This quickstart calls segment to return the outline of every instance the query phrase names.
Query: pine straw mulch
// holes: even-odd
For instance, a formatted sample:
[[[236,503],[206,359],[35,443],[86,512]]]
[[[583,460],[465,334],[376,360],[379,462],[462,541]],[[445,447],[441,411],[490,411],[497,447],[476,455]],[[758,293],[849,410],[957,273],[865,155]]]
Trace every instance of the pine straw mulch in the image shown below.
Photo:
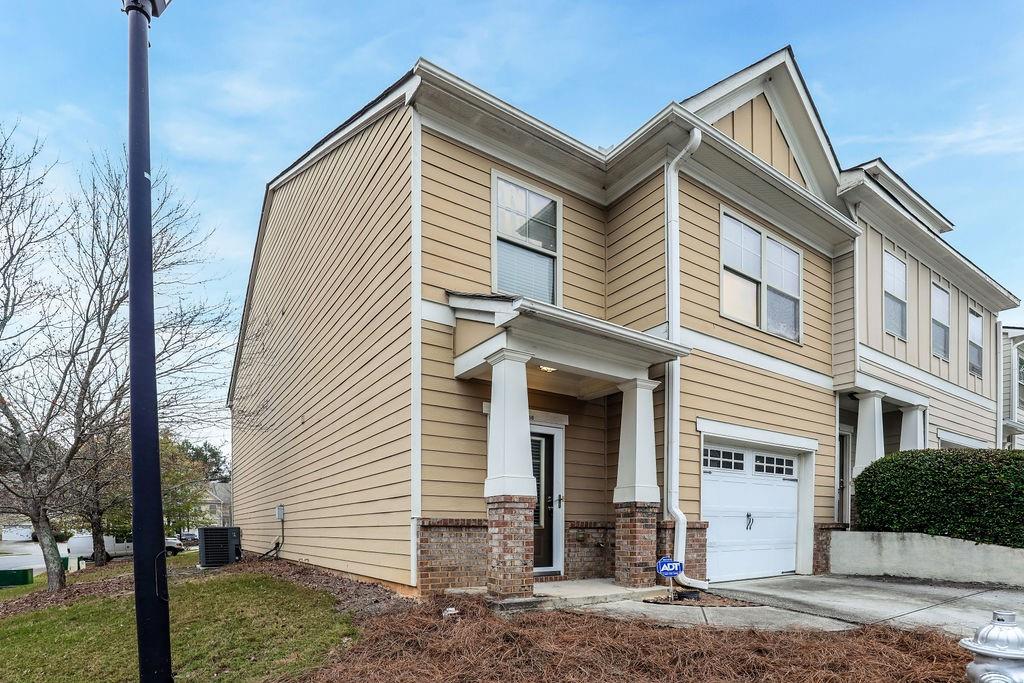
[[[350,613],[357,623],[373,617],[407,611],[415,604],[414,600],[402,597],[380,585],[346,578],[335,572],[310,565],[294,563],[283,560],[261,560],[247,558],[220,570],[226,572],[247,572],[268,575],[312,589],[327,592],[335,599],[335,606],[338,611]]]
[[[381,615],[362,624],[361,636],[329,666],[301,679],[313,683],[549,683],[657,682],[878,683],[891,680],[903,683],[963,682],[969,657],[952,639],[933,631],[905,631],[876,625],[845,632],[728,630],[705,627],[672,629],[641,621],[618,621],[591,615],[560,612],[536,612],[498,616],[481,601],[468,598],[427,601],[405,612]],[[439,614],[447,606],[456,606],[460,616],[444,620]]]

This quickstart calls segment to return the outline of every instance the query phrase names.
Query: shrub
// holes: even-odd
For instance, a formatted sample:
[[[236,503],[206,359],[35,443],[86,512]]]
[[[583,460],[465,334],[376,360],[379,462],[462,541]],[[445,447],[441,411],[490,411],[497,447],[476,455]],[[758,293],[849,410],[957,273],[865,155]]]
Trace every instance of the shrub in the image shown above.
[[[854,501],[856,529],[864,531],[916,532],[1013,547],[1024,548],[1024,451],[951,449],[907,451],[890,454],[870,465],[854,481]]]

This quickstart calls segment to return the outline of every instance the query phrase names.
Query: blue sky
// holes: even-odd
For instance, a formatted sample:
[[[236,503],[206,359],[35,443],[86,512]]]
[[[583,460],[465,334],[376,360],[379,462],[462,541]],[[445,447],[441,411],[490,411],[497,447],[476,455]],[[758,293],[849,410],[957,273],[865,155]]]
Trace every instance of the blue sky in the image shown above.
[[[958,225],[949,240],[1017,294],[1024,294],[1024,269],[1012,238],[1021,232],[1016,211],[1024,160],[1024,2],[988,3],[972,8],[960,3],[628,3],[272,2],[177,0],[154,26],[152,59],[154,159],[197,204],[215,235],[211,247],[225,275],[218,285],[242,302],[264,184],[306,148],[407,70],[421,55],[590,144],[607,146],[621,139],[669,101],[682,99],[786,44],[792,44],[843,166],[881,156]],[[73,185],[74,167],[93,150],[118,150],[125,135],[125,20],[118,0],[88,0],[43,8],[37,1],[5,0],[0,20],[0,121],[20,121],[22,135],[45,137],[50,153],[59,156],[56,181]],[[1009,313],[1004,319],[1024,323],[1024,313]]]

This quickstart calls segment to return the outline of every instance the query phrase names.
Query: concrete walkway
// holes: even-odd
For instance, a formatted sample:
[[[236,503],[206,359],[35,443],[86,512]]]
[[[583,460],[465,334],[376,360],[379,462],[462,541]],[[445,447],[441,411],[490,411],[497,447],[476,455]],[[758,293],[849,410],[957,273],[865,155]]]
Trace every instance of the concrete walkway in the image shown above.
[[[578,611],[623,619],[645,619],[673,627],[683,627],[701,625],[735,628],[749,628],[767,630],[781,630],[801,628],[832,631],[853,628],[853,624],[833,619],[790,611],[768,606],[726,607],[675,606],[645,603],[634,599],[580,607]]]
[[[1024,614],[1024,590],[947,584],[933,584],[928,582],[878,578],[827,576],[781,576],[772,578],[712,584],[711,591],[720,595],[787,610],[796,613],[856,624],[886,624],[904,628],[929,627],[938,628],[956,636],[971,636],[976,628],[987,623],[994,609],[1009,609]]]

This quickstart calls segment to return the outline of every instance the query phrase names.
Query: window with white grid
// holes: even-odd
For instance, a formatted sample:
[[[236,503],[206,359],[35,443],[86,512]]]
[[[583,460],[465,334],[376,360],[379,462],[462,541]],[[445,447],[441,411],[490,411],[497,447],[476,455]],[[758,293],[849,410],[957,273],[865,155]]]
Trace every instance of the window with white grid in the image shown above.
[[[715,448],[705,448],[703,455],[703,466],[707,468],[740,471],[744,470],[744,463],[745,457],[744,453],[727,449]]]
[[[795,472],[795,459],[782,456],[760,455],[756,455],[754,459],[754,473],[770,474],[786,476],[793,476]]]

